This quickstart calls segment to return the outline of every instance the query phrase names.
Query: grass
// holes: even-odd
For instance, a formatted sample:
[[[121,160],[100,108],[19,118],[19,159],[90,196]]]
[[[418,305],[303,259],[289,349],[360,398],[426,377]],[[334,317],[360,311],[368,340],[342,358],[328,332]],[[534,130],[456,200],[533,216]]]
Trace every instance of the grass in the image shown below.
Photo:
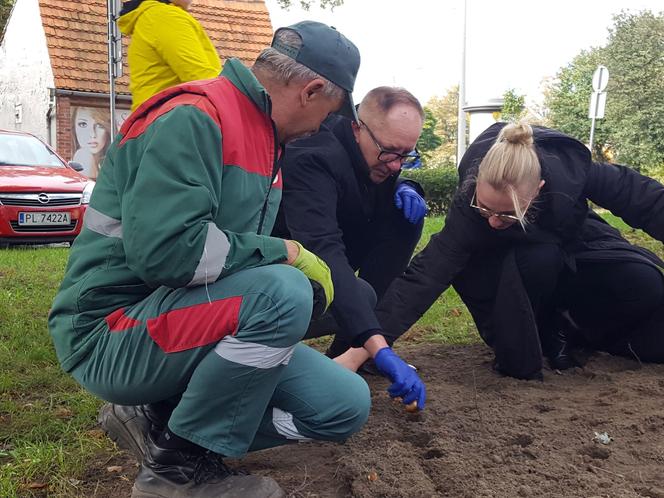
[[[450,344],[465,344],[478,342],[480,338],[470,314],[454,289],[450,288],[440,297],[436,301],[424,316],[400,339],[412,342],[440,342]],[[432,235],[440,231],[444,224],[444,217],[427,217],[420,241],[415,249],[417,253],[429,242]]]
[[[62,372],[57,362],[47,329],[47,314],[63,273],[68,253],[67,248],[40,248],[36,249],[10,249],[0,251],[0,372],[0,497],[27,496],[43,496],[48,484],[48,496],[71,496],[75,494],[75,484],[83,473],[90,458],[101,451],[111,451],[112,444],[99,436],[95,422],[99,401],[78,387],[70,377]]]
[[[664,252],[662,243],[654,239],[641,230],[635,229],[626,224],[622,219],[606,211],[601,211],[601,216],[610,224],[622,232],[623,236],[632,243],[648,249],[663,258],[664,258]]]
[[[0,250],[0,386],[0,497],[37,496],[65,497],[82,496],[81,484],[92,461],[98,461],[114,452],[113,444],[101,434],[96,425],[96,415],[101,402],[83,390],[67,375],[60,370],[47,330],[47,314],[65,268],[68,252],[66,248],[24,249]],[[413,342],[432,342],[459,344],[478,342],[479,338],[469,313],[454,291],[450,289],[431,308],[402,340]],[[663,255],[662,244],[650,238],[642,232],[628,227],[619,219],[609,214],[603,214],[607,220],[622,231],[631,241]],[[444,219],[440,217],[427,219],[418,251],[442,227]]]

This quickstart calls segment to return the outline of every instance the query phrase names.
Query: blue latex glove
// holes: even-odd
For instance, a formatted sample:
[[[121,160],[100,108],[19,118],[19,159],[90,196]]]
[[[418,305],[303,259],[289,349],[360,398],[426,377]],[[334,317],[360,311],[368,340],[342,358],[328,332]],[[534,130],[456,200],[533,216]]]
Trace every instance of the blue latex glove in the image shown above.
[[[421,157],[420,159],[419,157],[413,162],[402,165],[402,169],[406,170],[419,169],[422,165]]]
[[[386,347],[379,350],[376,354],[374,358],[375,365],[382,374],[386,376],[392,381],[392,385],[387,390],[391,397],[401,397],[403,404],[407,405],[417,400],[418,410],[424,410],[426,399],[426,389],[424,384],[417,374],[415,370],[394,353],[390,347]]]
[[[421,197],[415,189],[406,183],[400,183],[396,189],[394,197],[395,206],[399,209],[403,211],[405,217],[410,223],[414,224],[418,223],[423,219],[427,212],[427,208],[425,200]]]

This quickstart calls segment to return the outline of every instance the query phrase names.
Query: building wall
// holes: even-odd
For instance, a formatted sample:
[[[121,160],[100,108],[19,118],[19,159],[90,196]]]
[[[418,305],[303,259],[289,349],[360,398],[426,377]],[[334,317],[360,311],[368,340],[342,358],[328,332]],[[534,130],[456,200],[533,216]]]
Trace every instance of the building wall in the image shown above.
[[[56,98],[56,123],[55,127],[56,131],[56,141],[53,145],[61,156],[67,160],[71,160],[73,154],[72,147],[72,135],[71,98],[62,96]]]
[[[38,0],[18,0],[15,5],[7,25],[5,35],[0,48],[0,128],[30,132],[49,142],[49,133],[47,119],[47,114],[49,107],[49,89],[54,87],[54,76],[50,63],[45,34],[41,21]],[[21,114],[20,119],[15,118],[17,112]]]
[[[57,131],[55,147],[62,157],[68,160],[76,161],[84,167],[82,173],[95,180],[111,142],[112,136],[112,128],[110,120],[110,109],[108,96],[85,96],[80,94],[68,95],[58,91],[56,98],[56,127]],[[130,112],[130,100],[124,99],[116,102],[116,125],[118,130]],[[89,144],[92,140],[94,147]]]

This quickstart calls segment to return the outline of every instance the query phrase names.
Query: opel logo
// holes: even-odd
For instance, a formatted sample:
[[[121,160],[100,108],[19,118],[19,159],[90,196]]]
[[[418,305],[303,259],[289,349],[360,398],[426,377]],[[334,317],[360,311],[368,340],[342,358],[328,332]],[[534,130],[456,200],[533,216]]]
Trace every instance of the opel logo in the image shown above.
[[[49,196],[45,193],[40,193],[38,196],[38,201],[42,204],[48,204],[49,202]]]

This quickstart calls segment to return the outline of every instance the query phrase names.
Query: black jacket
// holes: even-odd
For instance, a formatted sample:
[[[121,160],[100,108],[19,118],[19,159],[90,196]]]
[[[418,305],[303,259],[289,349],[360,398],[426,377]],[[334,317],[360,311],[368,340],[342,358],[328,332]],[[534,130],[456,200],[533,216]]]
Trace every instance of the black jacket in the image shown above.
[[[335,297],[331,310],[347,341],[360,346],[368,336],[368,332],[381,329],[374,313],[373,304],[362,290],[355,274],[357,263],[348,259],[347,248],[352,245],[370,243],[366,238],[370,222],[388,209],[392,209],[395,186],[399,181],[395,175],[378,185],[370,181],[368,167],[354,138],[350,119],[332,115],[325,121],[316,135],[289,144],[281,162],[283,178],[283,197],[273,235],[296,240],[323,259],[331,269],[335,292]],[[419,185],[409,181],[420,191]]]
[[[545,183],[532,210],[535,218],[525,231],[517,224],[505,230],[495,230],[469,206],[474,191],[477,168],[505,123],[497,123],[481,134],[468,149],[459,166],[459,186],[443,228],[413,260],[404,275],[393,283],[377,307],[377,315],[388,338],[397,338],[417,321],[454,280],[475,253],[495,250],[504,250],[519,244],[541,242],[555,243],[561,247],[569,267],[574,268],[576,261],[632,260],[663,266],[662,261],[650,251],[632,245],[587,206],[589,200],[621,217],[633,227],[642,229],[655,238],[664,241],[664,186],[624,166],[592,162],[589,151],[583,144],[557,131],[543,128],[534,128],[534,139]],[[476,285],[495,285],[497,290],[493,316],[488,321],[494,324],[492,332],[479,328],[484,340],[495,349],[498,361],[511,376],[528,377],[541,368],[541,356],[535,321],[515,263],[507,258],[500,282],[476,282]],[[500,328],[510,330],[506,344],[495,344],[491,333]]]

